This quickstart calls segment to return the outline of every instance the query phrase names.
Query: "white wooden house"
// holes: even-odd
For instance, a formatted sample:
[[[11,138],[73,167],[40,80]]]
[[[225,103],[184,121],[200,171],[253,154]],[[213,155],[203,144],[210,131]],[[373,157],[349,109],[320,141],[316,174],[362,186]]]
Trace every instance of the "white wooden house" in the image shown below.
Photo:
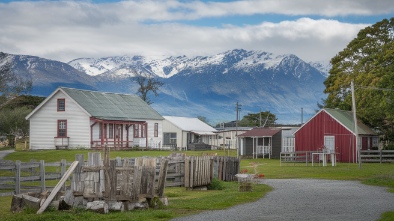
[[[195,148],[200,149],[211,149],[211,147],[217,143],[216,134],[216,129],[205,123],[197,118],[182,117],[170,116],[163,116],[165,119],[163,123],[163,146],[167,148],[182,149],[194,150]]]
[[[221,128],[216,128],[218,137],[217,136],[218,142],[218,146],[223,149],[237,149],[237,145],[239,142],[237,143],[237,136],[244,133],[245,132],[250,130],[254,128],[252,127],[231,127],[223,128],[225,127]]]
[[[116,149],[132,148],[136,146],[148,148],[160,148],[162,137],[162,125],[164,118],[156,111],[136,95],[118,94],[59,87],[50,95],[25,118],[30,121],[30,149],[80,148],[101,148],[106,145]]]

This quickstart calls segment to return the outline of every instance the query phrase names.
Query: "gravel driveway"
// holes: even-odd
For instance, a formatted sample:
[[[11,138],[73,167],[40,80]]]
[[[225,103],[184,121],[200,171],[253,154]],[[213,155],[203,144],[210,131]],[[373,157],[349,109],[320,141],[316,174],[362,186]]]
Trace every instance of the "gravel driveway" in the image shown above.
[[[314,220],[323,221],[329,220],[342,221],[373,221],[379,219],[381,214],[386,211],[394,211],[394,194],[387,192],[387,188],[364,185],[359,182],[353,181],[341,181],[308,179],[265,179],[264,183],[275,188],[263,198],[253,203],[243,204],[224,210],[210,211],[186,217],[178,218],[172,220],[185,221],[198,221],[203,220],[228,221],[232,220],[263,221]]]
[[[0,161],[3,160],[4,157],[9,154],[15,151],[13,150],[1,150],[0,153]]]

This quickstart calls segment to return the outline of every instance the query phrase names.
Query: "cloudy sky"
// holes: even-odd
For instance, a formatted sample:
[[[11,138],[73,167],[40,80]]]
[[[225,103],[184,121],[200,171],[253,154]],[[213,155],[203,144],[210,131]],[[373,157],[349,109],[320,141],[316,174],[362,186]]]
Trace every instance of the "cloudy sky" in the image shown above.
[[[179,56],[211,55],[234,49],[259,50],[280,54],[294,54],[307,61],[327,61],[346,46],[356,36],[360,29],[394,15],[394,4],[392,0],[252,0],[227,1],[223,0],[212,1],[204,0],[199,1],[179,0],[52,0],[22,0],[18,1],[0,0],[0,51],[7,53],[33,55],[66,62],[76,58],[87,57],[95,58],[118,55],[140,55],[151,56],[166,55]]]

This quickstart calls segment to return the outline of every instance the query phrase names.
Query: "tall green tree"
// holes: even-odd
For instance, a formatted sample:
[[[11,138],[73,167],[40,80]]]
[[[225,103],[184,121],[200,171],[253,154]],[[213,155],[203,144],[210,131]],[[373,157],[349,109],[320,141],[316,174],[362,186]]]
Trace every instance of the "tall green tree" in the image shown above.
[[[355,97],[358,117],[370,126],[377,128],[388,137],[394,137],[394,72],[394,18],[389,19],[385,19],[373,25],[360,30],[356,38],[351,41],[344,49],[331,59],[332,66],[329,77],[324,82],[326,88],[324,92],[328,95],[323,105],[330,108],[339,108],[345,110],[351,110],[351,92],[350,87],[352,79],[355,84]]]
[[[254,113],[250,113],[246,115],[240,120],[238,124],[239,126],[248,127],[268,127],[273,126],[277,123],[276,122],[277,119],[275,114],[268,112],[270,111],[266,111],[264,112]]]

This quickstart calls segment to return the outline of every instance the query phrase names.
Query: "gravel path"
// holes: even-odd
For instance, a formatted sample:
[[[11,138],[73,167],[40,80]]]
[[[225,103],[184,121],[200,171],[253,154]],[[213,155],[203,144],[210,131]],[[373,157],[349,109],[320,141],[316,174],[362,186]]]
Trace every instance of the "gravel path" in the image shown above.
[[[273,187],[275,189],[256,202],[235,206],[226,210],[210,211],[186,217],[175,219],[172,221],[198,221],[203,220],[230,221],[234,220],[261,221],[317,220],[322,221],[330,220],[341,221],[373,221],[379,219],[382,213],[388,211],[394,211],[394,194],[387,192],[386,188],[364,185],[359,182],[353,181],[341,181],[308,179],[265,179],[264,183]]]
[[[10,153],[14,152],[14,150],[1,150],[0,153],[0,161],[3,160],[4,157]]]

